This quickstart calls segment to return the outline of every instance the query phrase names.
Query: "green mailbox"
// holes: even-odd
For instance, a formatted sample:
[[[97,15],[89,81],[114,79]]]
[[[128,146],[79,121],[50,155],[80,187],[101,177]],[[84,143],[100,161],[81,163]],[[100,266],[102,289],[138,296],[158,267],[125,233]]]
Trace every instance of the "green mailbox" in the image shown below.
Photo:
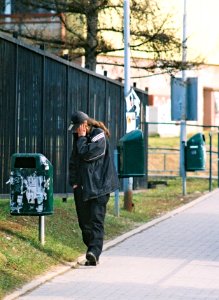
[[[53,169],[52,165],[46,157],[41,154],[37,153],[14,153],[11,158],[11,170],[9,182],[10,184],[10,213],[13,215],[25,215],[38,216],[49,215],[53,213]]]
[[[126,134],[119,140],[118,147],[118,173],[119,177],[123,178],[132,177],[138,177],[145,176],[145,150],[143,134],[141,130],[134,130]]]
[[[205,170],[206,166],[206,154],[205,141],[205,137],[203,134],[199,133],[193,136],[187,141],[187,145],[185,148],[185,163],[186,171],[192,171]]]

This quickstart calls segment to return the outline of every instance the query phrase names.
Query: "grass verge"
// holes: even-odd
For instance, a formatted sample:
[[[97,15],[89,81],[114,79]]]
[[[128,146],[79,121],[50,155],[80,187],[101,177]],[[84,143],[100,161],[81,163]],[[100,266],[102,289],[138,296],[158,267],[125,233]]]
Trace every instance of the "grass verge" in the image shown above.
[[[38,217],[24,216],[11,216],[9,212],[9,200],[5,199],[0,199],[0,271],[0,299],[9,293],[20,287],[31,280],[38,275],[42,274],[57,264],[73,261],[79,256],[86,251],[81,239],[81,234],[78,226],[73,199],[69,198],[67,202],[63,202],[58,197],[54,201],[54,214],[45,218],[46,236],[46,242],[43,247],[38,240]],[[161,184],[155,188],[133,193],[133,198],[134,208],[132,212],[128,212],[123,209],[123,197],[120,195],[120,216],[116,217],[114,213],[114,197],[111,197],[108,206],[105,225],[106,234],[104,239],[109,240],[163,214],[200,196],[204,193],[208,191],[208,179],[187,179],[187,196],[182,196],[182,188],[181,179],[175,178],[166,180],[166,185]],[[213,188],[216,187],[217,182],[213,181]]]

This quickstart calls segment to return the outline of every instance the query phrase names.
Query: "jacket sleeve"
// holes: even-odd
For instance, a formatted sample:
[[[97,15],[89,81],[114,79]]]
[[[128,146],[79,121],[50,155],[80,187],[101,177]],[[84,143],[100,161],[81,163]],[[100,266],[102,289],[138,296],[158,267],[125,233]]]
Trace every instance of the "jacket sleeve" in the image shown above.
[[[94,130],[90,138],[86,137],[79,137],[77,143],[77,145],[78,153],[83,160],[89,162],[89,161],[93,161],[98,159],[105,155],[106,147],[106,140],[105,133],[100,129],[94,129]]]
[[[69,164],[69,182],[70,186],[72,186],[78,184],[79,184],[78,171],[79,159],[78,161],[77,155],[76,140],[74,140],[73,145],[73,149],[70,157]]]

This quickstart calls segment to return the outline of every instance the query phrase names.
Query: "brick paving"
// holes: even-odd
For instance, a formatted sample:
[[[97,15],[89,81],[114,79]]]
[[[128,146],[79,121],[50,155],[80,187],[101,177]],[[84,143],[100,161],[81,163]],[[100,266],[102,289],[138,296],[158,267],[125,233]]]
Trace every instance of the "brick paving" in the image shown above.
[[[171,212],[128,233],[110,242],[105,244],[100,263],[97,267],[89,267],[81,266],[77,269],[67,268],[63,274],[54,277],[35,288],[33,281],[31,293],[27,288],[8,296],[5,300],[19,299],[26,300],[50,300],[70,299],[75,300],[146,300],[182,300],[203,299],[208,300],[215,299],[219,300],[219,189],[199,198],[191,203]]]

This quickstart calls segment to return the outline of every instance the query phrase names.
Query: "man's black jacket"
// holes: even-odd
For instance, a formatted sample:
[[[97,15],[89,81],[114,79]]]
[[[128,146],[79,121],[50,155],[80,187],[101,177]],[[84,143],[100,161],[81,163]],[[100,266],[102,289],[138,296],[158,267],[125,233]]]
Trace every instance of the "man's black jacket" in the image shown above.
[[[88,200],[93,198],[97,198],[104,195],[108,194],[114,191],[119,188],[119,183],[118,178],[113,161],[111,152],[109,142],[103,130],[95,127],[91,130],[90,134],[83,137],[78,137],[77,134],[74,134],[73,150],[70,158],[69,167],[69,183],[72,187],[75,185],[81,186],[83,190],[83,200]]]

